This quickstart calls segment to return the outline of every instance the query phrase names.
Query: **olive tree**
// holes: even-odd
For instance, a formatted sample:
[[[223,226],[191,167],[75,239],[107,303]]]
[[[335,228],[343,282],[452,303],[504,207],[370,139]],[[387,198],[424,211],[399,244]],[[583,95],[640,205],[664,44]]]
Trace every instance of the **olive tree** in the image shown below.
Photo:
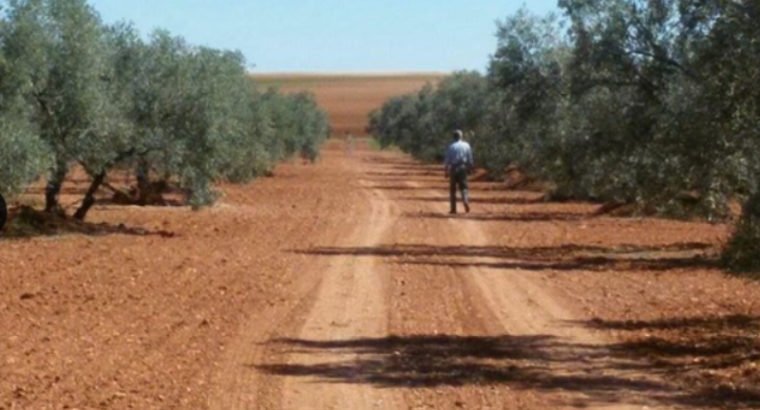
[[[46,189],[46,212],[62,212],[58,200],[60,189],[71,165],[78,161],[93,175],[100,174],[124,146],[121,140],[124,134],[119,129],[123,124],[120,112],[109,99],[109,68],[106,46],[103,40],[103,27],[96,12],[83,0],[14,0],[9,2],[8,18],[3,28],[3,53],[6,62],[19,81],[14,81],[15,88],[5,90],[9,96],[23,100],[30,109],[29,119],[52,154],[52,161]]]
[[[393,145],[399,146],[406,151],[410,151],[411,146],[417,137],[416,128],[416,124],[418,120],[417,102],[419,98],[419,94],[409,94],[391,98],[378,110],[374,111],[370,114],[370,118],[368,130],[378,141],[382,147],[387,147]],[[425,90],[430,88],[428,85]]]
[[[429,84],[422,88],[419,92],[390,99],[381,109],[372,113],[370,117],[369,131],[376,137],[382,146],[396,145],[420,159],[441,161],[444,148],[450,141],[451,132],[456,129],[468,130],[470,135],[481,127],[486,111],[488,96],[488,89],[486,79],[479,72],[456,72],[445,78],[435,87]]]
[[[281,94],[271,88],[260,96],[260,104],[270,117],[269,126],[275,131],[269,144],[273,160],[281,160],[298,153],[302,154],[305,158],[315,161],[319,147],[329,134],[329,124],[328,119],[324,111],[320,110],[313,95],[307,93]]]
[[[708,2],[709,8],[699,10],[703,12],[695,17],[695,25],[707,25],[711,28],[704,46],[700,51],[700,60],[706,73],[704,101],[712,106],[709,119],[717,133],[716,138],[720,147],[731,155],[722,156],[720,167],[714,168],[713,174],[717,175],[731,187],[738,187],[737,192],[746,199],[736,230],[724,253],[724,261],[729,268],[739,271],[760,271],[760,170],[760,161],[758,157],[760,150],[760,91],[757,86],[760,75],[760,28],[756,23],[760,17],[760,6],[754,1],[715,1]]]
[[[0,192],[15,192],[39,174],[43,167],[49,170],[45,192],[45,211],[64,215],[58,199],[62,185],[72,165],[81,168],[90,176],[91,182],[74,217],[83,220],[95,202],[95,195],[115,167],[136,169],[139,203],[146,203],[153,186],[176,185],[186,193],[189,203],[195,207],[211,204],[216,196],[211,185],[218,180],[245,181],[270,170],[276,162],[299,152],[313,160],[329,131],[326,116],[309,94],[285,95],[259,91],[246,72],[243,56],[238,52],[193,46],[165,31],[155,31],[146,42],[129,24],[103,25],[97,13],[83,0],[10,0],[0,30]]]
[[[489,146],[494,148],[484,152],[486,164],[497,174],[507,166],[516,164],[537,175],[546,178],[557,170],[559,159],[554,157],[565,141],[557,128],[561,110],[566,106],[566,81],[564,77],[566,60],[566,45],[560,33],[557,19],[553,16],[541,18],[522,9],[498,24],[496,51],[491,58],[488,70],[488,81],[493,94],[487,120],[489,125],[483,130],[484,149]]]
[[[4,47],[5,35],[7,27],[4,19],[0,18],[0,195],[9,195],[17,193],[28,183],[39,175],[45,168],[49,159],[49,152],[30,121],[30,113],[23,100],[15,91],[19,89],[23,80],[5,57]]]
[[[48,149],[35,133],[33,128],[13,115],[12,113],[3,113],[0,117],[0,195],[11,195],[17,193],[38,176],[45,168],[49,159]]]

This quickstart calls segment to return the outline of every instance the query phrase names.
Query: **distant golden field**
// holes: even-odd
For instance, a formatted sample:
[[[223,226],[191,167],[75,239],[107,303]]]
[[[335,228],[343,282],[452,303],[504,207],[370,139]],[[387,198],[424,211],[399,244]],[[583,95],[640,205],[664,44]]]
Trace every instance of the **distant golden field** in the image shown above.
[[[436,73],[414,74],[306,74],[254,74],[253,79],[263,86],[275,86],[284,92],[294,92],[307,91],[314,94],[318,102],[328,113],[334,134],[340,137],[349,133],[355,135],[364,135],[368,120],[368,113],[379,107],[390,97],[419,90],[427,83],[436,83],[446,74]]]

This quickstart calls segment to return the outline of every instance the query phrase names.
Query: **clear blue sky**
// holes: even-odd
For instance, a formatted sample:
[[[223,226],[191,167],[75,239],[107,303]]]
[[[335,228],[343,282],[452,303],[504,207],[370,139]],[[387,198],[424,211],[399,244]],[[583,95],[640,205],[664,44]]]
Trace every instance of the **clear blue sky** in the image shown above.
[[[195,44],[242,51],[254,72],[328,72],[449,71],[463,69],[484,69],[495,46],[495,21],[503,19],[521,6],[523,1],[473,0],[154,0],[90,0],[105,22],[112,23],[121,20],[131,21],[144,35],[156,28],[165,28]],[[556,10],[556,0],[532,0],[524,3],[531,11],[541,14]]]

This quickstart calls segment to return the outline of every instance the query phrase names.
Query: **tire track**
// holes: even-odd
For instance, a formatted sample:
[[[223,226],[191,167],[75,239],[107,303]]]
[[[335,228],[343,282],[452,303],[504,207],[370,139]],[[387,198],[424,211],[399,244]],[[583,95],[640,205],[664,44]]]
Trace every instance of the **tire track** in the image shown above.
[[[230,386],[217,396],[213,408],[353,409],[392,408],[658,408],[675,393],[659,376],[645,373],[639,363],[615,357],[608,350],[611,341],[582,326],[570,300],[564,299],[543,277],[513,268],[492,267],[506,260],[482,250],[498,249],[499,238],[490,237],[477,219],[437,217],[447,211],[447,204],[427,199],[413,211],[434,217],[409,218],[411,205],[403,201],[411,190],[425,198],[437,198],[441,191],[431,188],[433,179],[414,180],[396,172],[399,165],[377,165],[381,153],[344,162],[345,178],[353,180],[360,199],[346,205],[343,225],[316,232],[321,240],[299,253],[299,264],[290,266],[288,290],[283,305],[252,316],[221,379]],[[530,241],[551,243],[566,232],[566,226],[544,222],[542,231],[529,234]],[[526,234],[530,223],[504,224]],[[393,189],[402,193],[398,198],[387,195]],[[371,173],[379,178],[362,178]]]
[[[630,409],[653,408],[669,408],[659,403],[672,398],[678,393],[658,376],[636,371],[636,362],[614,363],[606,347],[611,341],[578,324],[581,319],[551,287],[522,270],[486,268],[489,264],[504,263],[503,259],[478,256],[467,260],[472,265],[458,264],[455,270],[465,283],[464,287],[470,294],[467,299],[474,302],[473,310],[479,312],[478,316],[493,318],[484,325],[492,335],[505,334],[522,338],[531,338],[552,340],[550,347],[540,346],[544,357],[539,362],[548,367],[541,380],[527,381],[528,387],[532,384],[537,387],[523,395],[535,406],[540,403],[556,408],[568,407]],[[469,247],[491,247],[498,242],[486,235],[477,221],[454,217],[440,221],[440,235],[457,239]],[[431,209],[442,214],[447,211],[447,204],[434,204]],[[420,183],[410,183],[417,188],[425,188]],[[556,227],[558,234],[564,234],[562,227]],[[435,196],[435,191],[426,191],[429,196]]]
[[[269,345],[269,341],[283,336],[288,330],[297,329],[302,325],[305,319],[304,313],[311,309],[321,284],[320,275],[302,275],[301,264],[286,263],[281,261],[282,270],[281,283],[283,291],[279,299],[270,301],[267,309],[252,313],[241,327],[237,336],[230,344],[216,375],[208,402],[209,408],[223,410],[231,409],[276,408],[276,394],[281,388],[279,381],[254,370],[256,365],[278,352]],[[292,238],[296,235],[304,235],[304,226],[295,226],[279,237],[276,247],[277,251],[267,257],[282,259],[282,254],[292,252]],[[307,235],[318,235],[329,223],[317,214],[308,229]],[[327,269],[327,260],[309,260],[310,265],[317,271]],[[360,217],[354,212],[347,214],[347,220],[355,220]]]
[[[339,355],[303,355],[286,340],[330,341],[336,338],[385,334],[387,319],[385,277],[374,261],[356,259],[351,257],[327,258],[309,252],[305,247],[304,226],[293,229],[301,236],[285,235],[288,239],[272,257],[281,259],[283,267],[280,298],[261,311],[252,313],[230,345],[214,380],[214,388],[209,398],[209,408],[218,409],[329,408],[348,401],[365,400],[364,393],[352,393],[345,387],[335,390],[329,382],[322,384],[294,377],[280,377],[267,370],[267,366],[307,366],[311,363],[321,363],[346,359]],[[345,191],[352,194],[344,198],[325,197],[330,202],[344,205],[331,205],[327,208],[342,207],[346,211],[339,217],[317,222],[321,217],[319,211],[307,235],[317,239],[319,245],[332,246],[339,244],[368,243],[379,240],[392,216],[390,203],[385,199],[382,192],[364,189],[362,184],[346,185]],[[339,168],[339,174],[353,178],[357,161],[333,157]]]
[[[361,367],[346,364],[355,362],[360,359],[359,354],[346,352],[340,349],[322,349],[318,351],[296,348],[341,341],[386,337],[388,330],[388,309],[387,290],[388,274],[375,258],[356,258],[350,254],[330,258],[329,268],[322,274],[322,282],[313,304],[302,327],[288,337],[280,340],[288,345],[285,356],[270,366],[277,368],[289,368],[294,377],[284,376],[277,408],[290,409],[317,408],[363,408],[388,408],[393,402],[393,396],[361,383],[334,383],[327,379],[355,379],[359,382],[364,371]],[[393,220],[390,204],[380,191],[369,191],[371,211],[365,220],[372,223],[358,223],[355,231],[341,241],[344,245],[373,246],[379,242]],[[306,377],[299,377],[297,369],[331,368],[335,369]]]

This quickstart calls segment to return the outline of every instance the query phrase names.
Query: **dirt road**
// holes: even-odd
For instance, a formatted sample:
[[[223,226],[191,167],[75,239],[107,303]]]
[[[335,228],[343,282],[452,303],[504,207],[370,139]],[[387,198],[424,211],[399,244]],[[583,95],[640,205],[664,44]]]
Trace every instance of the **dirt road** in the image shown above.
[[[507,191],[497,183],[473,182],[473,213],[448,216],[445,180],[439,167],[421,165],[398,153],[377,152],[362,144],[350,156],[339,141],[332,141],[317,166],[291,164],[279,168],[275,177],[242,187],[224,187],[225,197],[216,207],[192,215],[183,209],[145,210],[104,206],[95,210],[98,238],[79,234],[1,242],[0,321],[4,331],[0,341],[0,409],[64,407],[262,409],[425,409],[662,408],[749,407],[757,404],[758,313],[754,303],[760,290],[756,282],[729,277],[711,266],[716,249],[727,234],[726,226],[593,216],[595,205],[544,203],[536,193]]]
[[[487,216],[511,202],[531,201],[527,198],[497,191],[485,198],[482,193],[499,185],[483,183],[475,184],[475,213],[449,218],[445,199],[446,183],[437,167],[422,166],[392,154],[383,154],[364,150],[354,157],[329,157],[325,160],[338,162],[351,188],[362,193],[359,201],[344,204],[343,220],[319,237],[316,244],[286,250],[303,258],[298,274],[300,282],[309,283],[297,297],[299,304],[254,316],[235,347],[227,353],[226,364],[210,402],[211,408],[331,408],[536,408],[559,407],[607,408],[675,407],[685,394],[663,377],[648,371],[641,358],[623,358],[611,352],[611,337],[590,328],[581,308],[549,282],[551,277],[505,265],[521,256],[504,254],[507,249],[521,249],[529,254],[534,243],[550,244],[567,238],[567,223],[547,221],[540,230],[528,223],[515,224],[504,231],[487,231],[477,216]],[[568,211],[582,217],[589,207],[578,205]],[[267,321],[269,328],[262,333],[261,323]],[[507,237],[511,248],[501,247]]]

